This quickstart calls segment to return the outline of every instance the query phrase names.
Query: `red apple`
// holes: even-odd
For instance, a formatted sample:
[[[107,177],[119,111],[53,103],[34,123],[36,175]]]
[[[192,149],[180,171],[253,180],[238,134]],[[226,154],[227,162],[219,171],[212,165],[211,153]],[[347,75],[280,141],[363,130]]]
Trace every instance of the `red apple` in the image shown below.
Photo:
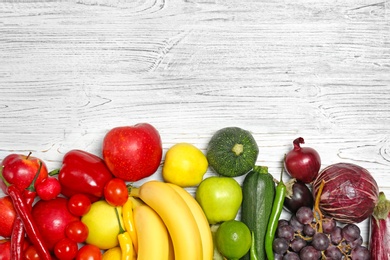
[[[66,236],[65,231],[66,226],[71,222],[81,219],[75,216],[70,213],[67,206],[68,202],[67,198],[59,197],[56,198],[51,200],[40,200],[33,206],[32,211],[32,216],[39,231],[40,232],[47,247],[51,251],[53,251],[55,244]]]
[[[5,196],[5,197],[0,198],[0,210],[1,214],[0,215],[0,236],[5,237],[10,237],[12,233],[13,225],[14,222],[16,217],[16,213],[14,208],[12,202],[11,198],[9,196]]]
[[[158,168],[161,162],[162,156],[162,143],[159,133],[152,125],[145,123],[141,123],[133,126],[124,126],[111,129],[104,138],[103,143],[103,158],[113,175],[126,181],[137,181],[143,178],[148,177],[154,173]]]
[[[41,168],[37,179],[35,183],[35,186],[49,175],[45,163],[41,160],[35,157],[28,155],[27,156],[19,154],[10,154],[2,160],[0,167],[2,167],[2,175],[5,181],[16,186],[21,190],[28,188],[33,181],[35,177],[38,172],[40,165],[40,161],[42,164]],[[5,187],[4,183],[0,185],[5,194],[6,192]]]

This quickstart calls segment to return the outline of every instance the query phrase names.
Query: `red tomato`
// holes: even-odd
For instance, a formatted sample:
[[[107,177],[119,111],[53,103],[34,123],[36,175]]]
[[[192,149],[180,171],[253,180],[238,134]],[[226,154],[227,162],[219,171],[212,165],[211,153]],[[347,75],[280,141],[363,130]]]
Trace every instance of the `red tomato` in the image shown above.
[[[75,242],[71,240],[68,238],[64,238],[57,242],[54,248],[54,253],[57,258],[61,260],[71,260],[75,258],[78,252],[78,247],[77,242]]]
[[[78,216],[82,216],[86,214],[90,209],[91,205],[91,202],[87,195],[79,193],[72,196],[70,198],[68,202],[68,209],[73,215]]]
[[[104,195],[105,199],[110,205],[115,206],[120,206],[124,205],[128,198],[128,190],[125,181],[119,178],[113,178],[105,185],[104,190]]]
[[[73,241],[79,243],[81,243],[85,241],[88,235],[89,231],[87,225],[80,221],[73,221],[67,225],[65,231],[66,237],[67,237]]]
[[[46,200],[50,200],[56,198],[61,192],[61,185],[57,178],[52,177],[48,177],[46,178],[36,185],[36,190],[37,194],[41,199]]]
[[[34,246],[32,245],[30,245],[24,252],[24,259],[27,260],[39,260],[40,258]]]
[[[102,254],[99,248],[96,246],[89,244],[87,244],[80,248],[77,254],[76,259],[77,260],[101,260],[102,258]]]

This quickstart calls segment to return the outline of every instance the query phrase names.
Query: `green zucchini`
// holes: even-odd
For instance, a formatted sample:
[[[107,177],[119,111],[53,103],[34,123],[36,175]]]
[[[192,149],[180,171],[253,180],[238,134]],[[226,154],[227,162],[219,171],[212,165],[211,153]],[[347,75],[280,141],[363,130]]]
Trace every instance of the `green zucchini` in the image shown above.
[[[266,260],[265,247],[265,235],[267,228],[268,222],[272,209],[275,193],[275,183],[272,176],[268,171],[268,167],[264,166],[255,166],[245,177],[242,185],[243,195],[243,199],[241,207],[241,221],[245,223],[254,234],[256,252],[259,260]],[[245,260],[249,260],[250,256],[249,252],[241,259]]]

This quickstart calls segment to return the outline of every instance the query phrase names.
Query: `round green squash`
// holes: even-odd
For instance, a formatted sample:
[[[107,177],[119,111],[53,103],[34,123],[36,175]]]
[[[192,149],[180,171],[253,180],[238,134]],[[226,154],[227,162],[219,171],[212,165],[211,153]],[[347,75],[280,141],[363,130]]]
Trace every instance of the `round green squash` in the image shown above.
[[[210,168],[220,175],[228,177],[235,177],[243,175],[250,171],[254,166],[259,152],[257,143],[252,135],[249,131],[236,127],[227,127],[219,130],[213,135],[208,144],[206,156],[209,163]]]

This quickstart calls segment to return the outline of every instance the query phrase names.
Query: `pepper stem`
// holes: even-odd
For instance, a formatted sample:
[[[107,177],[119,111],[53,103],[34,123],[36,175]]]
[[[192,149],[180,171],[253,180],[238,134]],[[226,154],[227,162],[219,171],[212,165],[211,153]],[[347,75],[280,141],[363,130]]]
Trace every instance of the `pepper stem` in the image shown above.
[[[119,234],[123,234],[125,231],[121,224],[120,217],[118,209],[118,207],[116,207],[114,208],[116,215],[119,227]]]
[[[38,164],[39,162],[39,167],[37,171],[33,180],[30,185],[27,189],[27,190],[32,191],[36,190],[35,189],[35,186],[34,188],[37,179],[38,179],[39,176],[42,168],[42,163],[39,159]]]

